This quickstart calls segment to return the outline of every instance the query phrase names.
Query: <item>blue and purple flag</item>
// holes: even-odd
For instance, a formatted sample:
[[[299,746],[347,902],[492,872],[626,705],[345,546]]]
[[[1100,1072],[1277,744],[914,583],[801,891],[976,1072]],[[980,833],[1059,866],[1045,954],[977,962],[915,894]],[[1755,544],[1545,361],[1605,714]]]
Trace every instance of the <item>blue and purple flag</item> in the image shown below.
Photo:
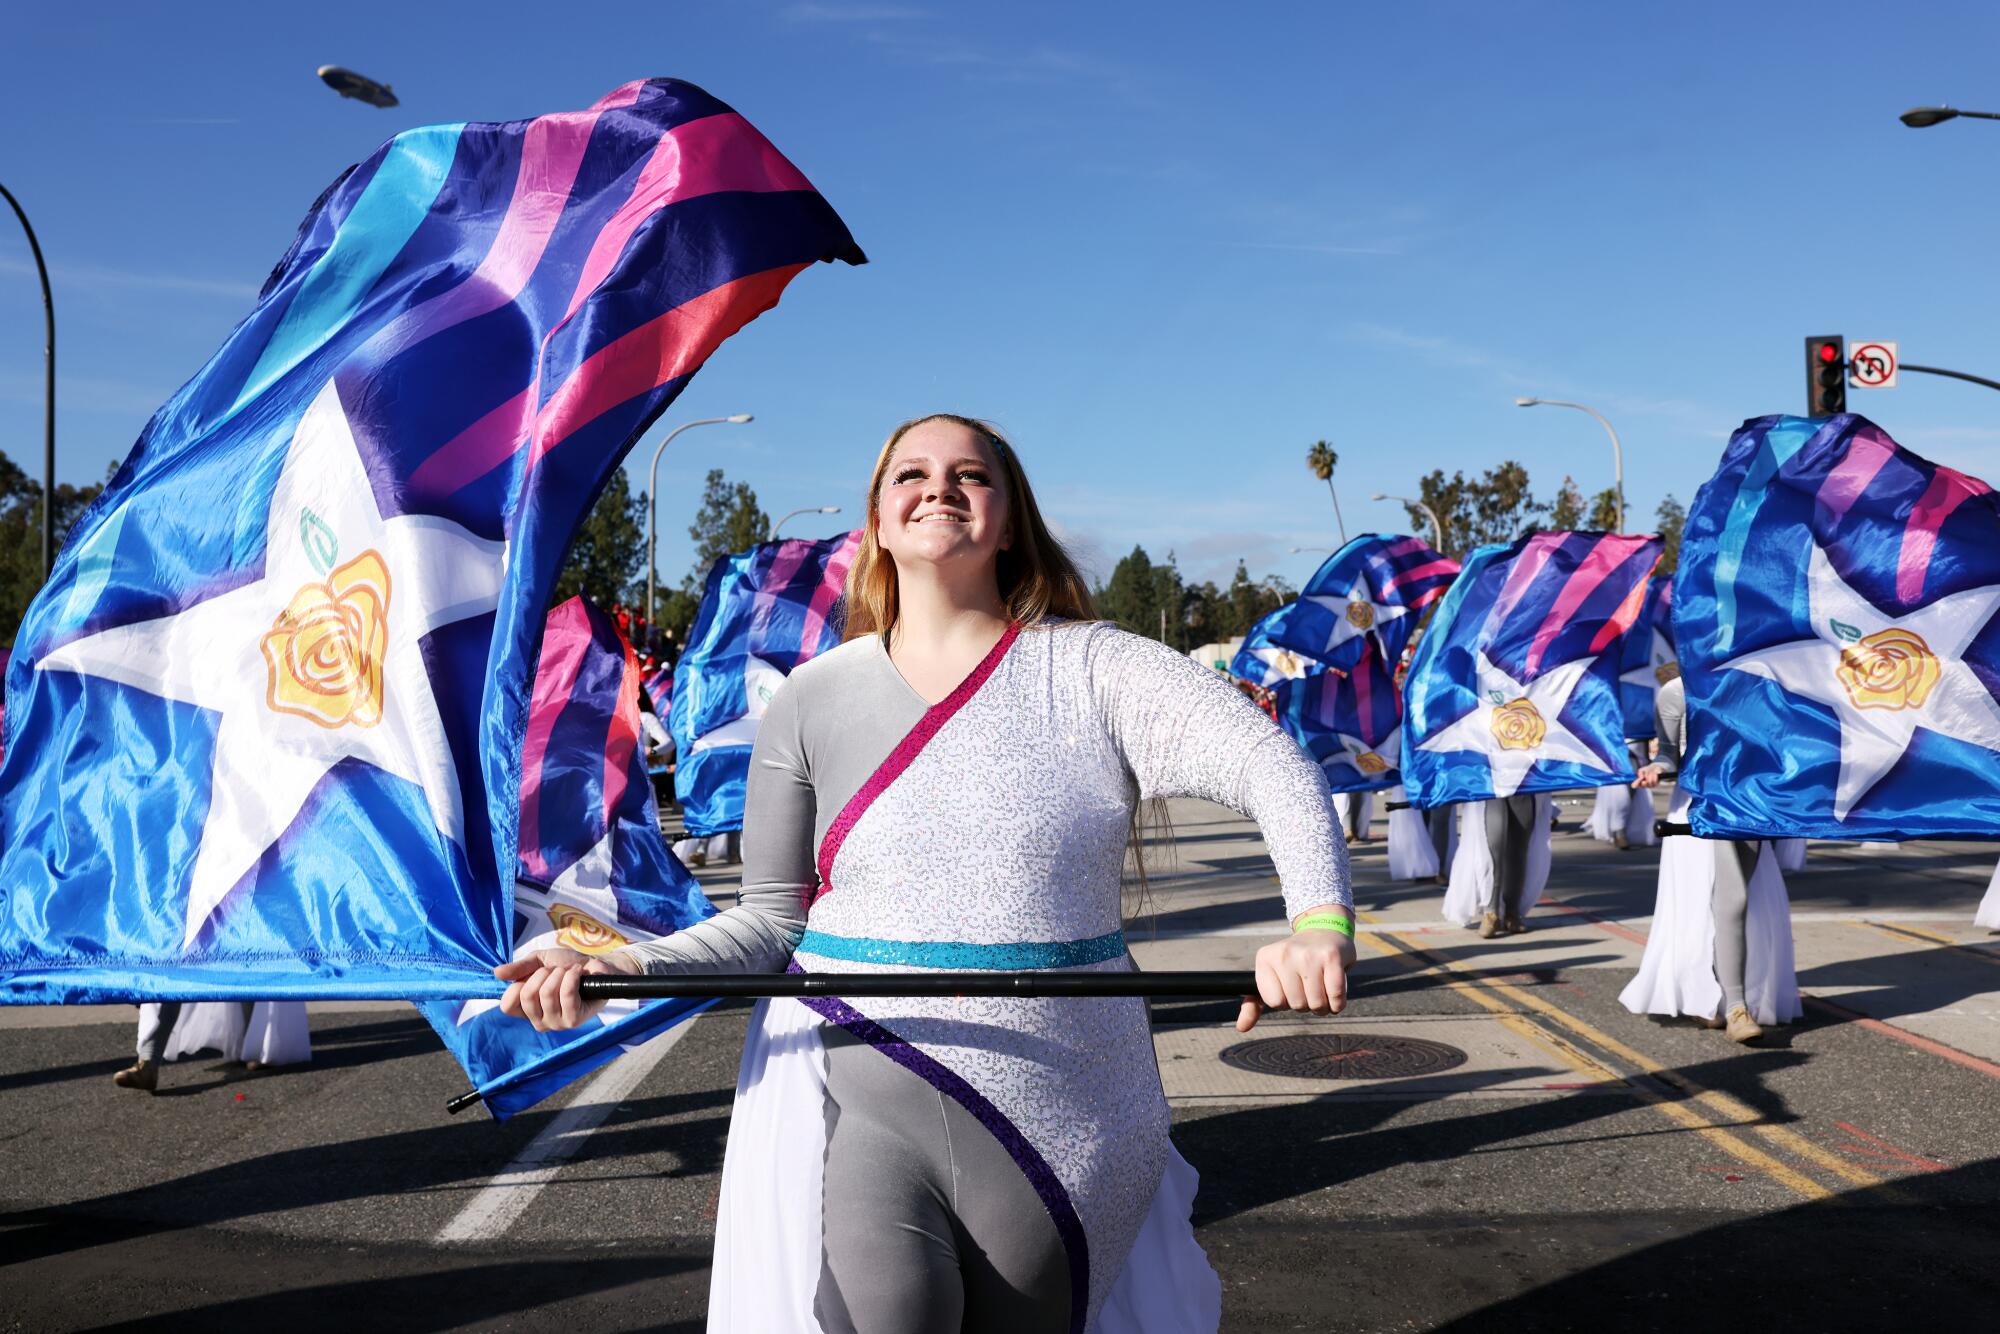
[[[1690,510],[1674,592],[1674,623],[1687,690],[1689,747],[1680,781],[1691,791],[1690,824],[1703,836],[1859,838],[2000,838],[2000,524],[2000,501],[1985,483],[1907,451],[1864,417],[1843,415],[1818,419],[1772,416],[1747,421]]]
[[[1366,534],[1350,541],[1330,557],[1308,581],[1297,599],[1266,618],[1262,636],[1275,649],[1289,651],[1331,667],[1346,669],[1372,645],[1385,663],[1396,663],[1419,623],[1421,612],[1444,594],[1459,571],[1459,563],[1409,535]]]
[[[1640,614],[1649,575],[1662,549],[1656,537],[1560,531],[1533,534],[1511,544],[1480,547],[1472,553],[1415,651],[1408,674],[1402,756],[1404,782],[1420,806],[1629,781],[1633,778],[1618,690],[1620,641]]]
[[[1393,676],[1371,644],[1348,670],[1322,669],[1302,678],[1279,682],[1274,688],[1277,704],[1277,719],[1281,726],[1321,767],[1332,791],[1366,791],[1396,786],[1399,782],[1401,703]]]
[[[559,606],[548,618],[530,705],[520,784],[520,840],[514,898],[513,957],[560,946],[592,955],[668,935],[714,914],[712,904],[665,844],[639,740],[638,667],[635,655],[608,615],[578,596]],[[489,1111],[499,1119],[521,1110],[713,1002],[697,1000],[608,1003],[597,1017],[573,1030],[539,1033],[525,1020],[502,1015],[494,998],[426,1000],[419,1007],[467,1071]]]
[[[26,1002],[293,997],[458,997],[497,994],[490,968],[512,955],[523,738],[543,616],[571,535],[613,467],[722,341],[776,302],[789,279],[818,260],[864,260],[843,223],[799,172],[735,111],[691,85],[662,79],[628,83],[588,109],[499,124],[455,124],[405,131],[337,180],[312,208],[247,319],[153,418],[117,476],[76,525],[21,627],[6,679],[8,748],[0,782],[0,1000]]]
[[[675,667],[672,705],[667,721],[677,751],[675,786],[689,838],[741,829],[750,753],[762,715],[779,685],[800,664],[841,642],[844,582],[861,539],[858,531],[822,540],[783,539],[720,558],[711,567],[684,654]]]

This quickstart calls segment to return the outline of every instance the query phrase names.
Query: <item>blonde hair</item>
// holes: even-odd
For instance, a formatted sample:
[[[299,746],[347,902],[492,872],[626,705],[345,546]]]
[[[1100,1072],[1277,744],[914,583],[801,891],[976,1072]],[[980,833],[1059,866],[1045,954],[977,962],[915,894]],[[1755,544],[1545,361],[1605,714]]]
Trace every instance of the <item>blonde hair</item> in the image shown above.
[[[1089,587],[1064,548],[1044,522],[1016,453],[990,423],[957,414],[935,413],[905,421],[890,434],[879,454],[869,482],[861,542],[846,579],[844,640],[892,631],[898,616],[898,583],[894,560],[879,544],[877,532],[882,486],[900,441],[916,427],[940,420],[962,426],[985,441],[996,458],[1009,503],[1014,541],[998,555],[996,574],[1000,593],[1010,620],[1028,626],[1050,617],[1092,621],[1099,618]]]

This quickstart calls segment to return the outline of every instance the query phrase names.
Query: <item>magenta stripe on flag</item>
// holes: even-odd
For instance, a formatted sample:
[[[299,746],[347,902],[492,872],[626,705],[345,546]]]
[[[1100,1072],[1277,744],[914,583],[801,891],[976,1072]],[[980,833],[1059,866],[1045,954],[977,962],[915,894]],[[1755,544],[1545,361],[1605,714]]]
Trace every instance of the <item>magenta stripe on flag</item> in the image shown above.
[[[620,86],[608,93],[588,110],[596,112],[618,109],[634,105],[649,81],[645,79],[639,79]]]
[[[1351,677],[1355,688],[1357,707],[1357,732],[1373,746],[1373,740],[1367,736],[1372,718],[1371,706],[1373,673],[1365,659],[1354,668]],[[1364,648],[1364,653],[1370,652]]]
[[[1434,577],[1456,573],[1460,567],[1458,563],[1448,558],[1442,559],[1398,573],[1387,582],[1383,590],[1385,594],[1405,584]]]
[[[782,543],[754,593],[750,624],[751,641],[759,645],[765,642],[764,634],[775,606],[780,602],[810,553],[810,543],[798,539]]]
[[[825,576],[815,591],[806,611],[799,662],[803,662],[815,655],[825,625],[834,605],[843,594],[846,575],[858,550],[861,531],[853,530],[829,558]]]
[[[1597,540],[1563,585],[1550,610],[1531,641],[1524,665],[1525,674],[1530,678],[1538,673],[1541,659],[1556,635],[1569,624],[1575,612],[1615,569],[1649,539],[1637,536],[1606,536]]]
[[[1816,497],[1823,521],[1830,524],[1843,517],[1894,454],[1894,445],[1881,436],[1858,433],[1851,438],[1847,452],[1839,465],[1828,475]]]
[[[1635,584],[1624,600],[1593,638],[1590,648],[1592,654],[1601,653],[1628,631],[1636,622],[1643,606],[1649,589],[1649,580],[1641,580]]]
[[[639,672],[635,651],[628,641],[623,646],[623,668],[614,710],[608,729],[602,782],[604,831],[614,828],[615,814],[624,795],[630,776],[630,761],[638,740],[638,686]]]
[[[1900,551],[1897,578],[1897,596],[1905,605],[1917,602],[1921,597],[1939,532],[1948,517],[1968,499],[1990,493],[1991,488],[1983,482],[1940,465],[1928,488],[1913,509],[1906,526]]]
[[[547,751],[556,723],[574,690],[580,669],[592,641],[587,615],[564,616],[552,619],[545,633],[523,745],[519,855],[531,875],[547,876],[547,867],[539,852],[539,790]]]
[[[1502,624],[1511,613],[1515,605],[1526,593],[1543,567],[1568,534],[1542,533],[1534,535],[1510,567],[1508,576],[1485,621],[1486,626]]]

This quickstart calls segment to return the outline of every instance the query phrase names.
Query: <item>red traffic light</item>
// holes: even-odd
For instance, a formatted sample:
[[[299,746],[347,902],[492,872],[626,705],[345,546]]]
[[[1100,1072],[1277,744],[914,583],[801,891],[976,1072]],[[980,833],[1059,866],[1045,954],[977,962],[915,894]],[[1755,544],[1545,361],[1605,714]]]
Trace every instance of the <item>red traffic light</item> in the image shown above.
[[[1839,351],[1833,343],[1822,343],[1818,349],[1818,357],[1821,362],[1831,364],[1839,358]]]

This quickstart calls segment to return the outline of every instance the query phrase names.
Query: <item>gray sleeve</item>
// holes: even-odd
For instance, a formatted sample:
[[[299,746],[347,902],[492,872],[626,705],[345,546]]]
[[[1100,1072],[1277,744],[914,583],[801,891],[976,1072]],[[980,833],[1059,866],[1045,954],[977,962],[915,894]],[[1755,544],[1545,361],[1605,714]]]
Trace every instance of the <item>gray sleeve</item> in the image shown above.
[[[1677,678],[1659,688],[1655,695],[1654,720],[1659,749],[1659,760],[1668,770],[1678,773],[1682,766],[1685,731],[1685,688],[1681,679]]]
[[[813,859],[815,799],[801,740],[796,690],[782,687],[773,695],[753,746],[746,791],[742,886],[737,905],[703,922],[660,940],[625,947],[624,953],[639,960],[647,973],[774,972],[785,968],[804,929],[806,899],[816,881]]]
[[[1221,676],[1158,642],[1108,627],[1094,627],[1090,666],[1093,688],[1114,740],[1138,782],[1142,797],[1193,796],[1233,809],[1258,823],[1281,884],[1288,922],[1307,908],[1332,903],[1352,908],[1347,851],[1322,771],[1295,743]]]

